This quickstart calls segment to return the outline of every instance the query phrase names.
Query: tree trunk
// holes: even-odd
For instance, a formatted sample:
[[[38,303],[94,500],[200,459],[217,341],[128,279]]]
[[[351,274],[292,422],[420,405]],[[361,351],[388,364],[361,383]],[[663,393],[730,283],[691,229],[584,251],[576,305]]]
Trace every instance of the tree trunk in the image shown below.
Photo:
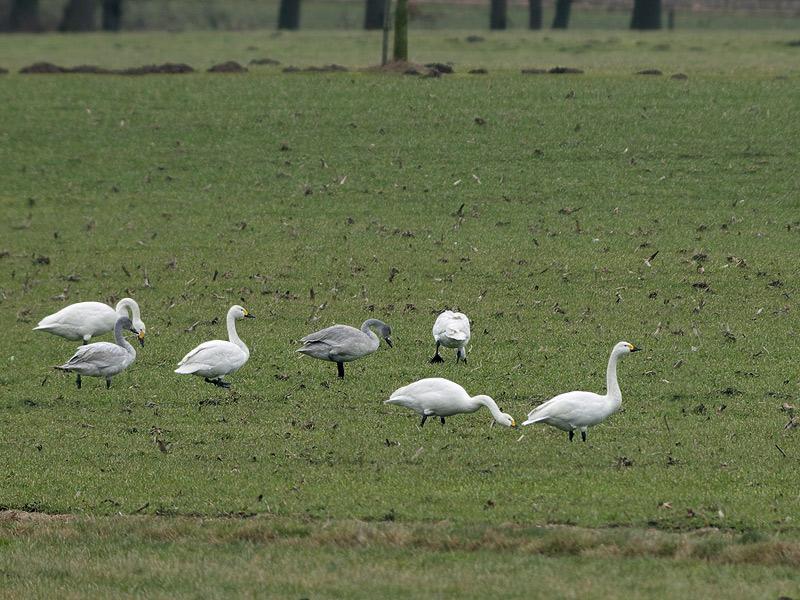
[[[568,25],[571,7],[571,0],[556,0],[555,10],[555,14],[552,26],[553,29],[566,29]]]
[[[300,26],[300,0],[281,0],[280,3],[278,23],[278,29],[297,30]]]
[[[122,10],[123,0],[102,0],[102,29],[108,31],[118,31],[121,29],[122,17]]]
[[[490,29],[495,30],[505,30],[507,25],[507,4],[506,0],[490,0]]]
[[[540,30],[542,27],[542,0],[529,0],[529,29],[534,30]]]
[[[39,18],[39,7],[38,0],[13,0],[8,20],[8,30],[14,32],[38,32],[42,30],[41,24]]]
[[[59,31],[74,32],[94,31],[95,27],[95,20],[96,0],[69,0],[64,9],[62,19],[59,27]]]
[[[364,29],[369,30],[377,30],[383,28],[384,18],[384,14],[385,0],[366,0],[366,7],[364,25]]]
[[[634,4],[630,27],[637,30],[652,30],[661,29],[661,0],[634,0]]]
[[[395,15],[394,42],[393,61],[408,61],[408,0],[397,0]]]

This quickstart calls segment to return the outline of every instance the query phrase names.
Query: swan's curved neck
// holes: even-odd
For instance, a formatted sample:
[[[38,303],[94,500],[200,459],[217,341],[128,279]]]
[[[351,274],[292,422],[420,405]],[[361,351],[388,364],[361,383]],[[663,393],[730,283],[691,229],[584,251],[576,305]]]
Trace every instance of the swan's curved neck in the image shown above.
[[[128,316],[134,321],[141,319],[140,310],[138,304],[133,300],[129,298],[124,298],[118,302],[116,306],[116,312],[121,315]]]
[[[249,349],[240,338],[236,330],[235,319],[233,311],[229,311],[226,318],[227,330],[229,341],[237,345],[245,354],[249,355]]]
[[[617,369],[618,355],[613,352],[610,356],[607,368],[607,396],[618,403],[621,403],[621,392],[617,378]]]
[[[362,323],[360,330],[368,336],[375,347],[377,347],[380,343],[379,338],[371,328],[373,327],[377,327],[383,324],[382,322],[376,319],[368,319]]]
[[[479,395],[471,398],[473,401],[488,408],[491,413],[493,417],[497,422],[501,422],[503,412],[499,408],[495,401],[491,397],[484,395]]]
[[[115,341],[117,345],[122,347],[130,354],[135,355],[135,350],[131,344],[126,340],[122,332],[123,330],[122,322],[118,321],[116,322],[114,331]]]

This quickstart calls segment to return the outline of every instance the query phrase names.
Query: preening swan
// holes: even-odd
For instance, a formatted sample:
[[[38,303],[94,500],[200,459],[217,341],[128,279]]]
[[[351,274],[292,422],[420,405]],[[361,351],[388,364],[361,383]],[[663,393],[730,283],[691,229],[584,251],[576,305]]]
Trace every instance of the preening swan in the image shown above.
[[[73,341],[82,340],[84,344],[88,343],[92,337],[102,335],[115,329],[115,324],[120,316],[129,316],[140,343],[144,346],[145,326],[141,319],[139,306],[132,298],[122,298],[114,308],[100,302],[81,302],[67,306],[55,313],[43,318],[34,330],[45,331]]]
[[[501,412],[494,400],[487,395],[470,396],[463,387],[449,380],[442,378],[426,378],[398,389],[383,403],[400,405],[413,410],[422,415],[420,427],[424,426],[428,416],[439,417],[442,424],[446,423],[445,418],[456,414],[476,412],[481,406],[487,407],[497,423],[510,427],[516,427],[516,422],[511,415]]]
[[[123,337],[123,328],[138,334],[129,317],[123,316],[116,320],[114,331],[115,343],[103,342],[97,342],[80,346],[72,357],[65,363],[54,368],[61,370],[77,373],[76,386],[81,389],[81,375],[96,377],[104,377],[106,381],[106,387],[110,389],[112,377],[120,373],[133,363],[136,357],[135,349]]]
[[[470,326],[469,319],[463,313],[446,310],[437,317],[432,330],[432,333],[436,343],[434,356],[430,360],[431,363],[444,362],[439,353],[439,345],[449,348],[453,348],[457,349],[456,356],[456,363],[461,359],[466,363],[466,347],[470,339]]]
[[[583,441],[586,441],[588,427],[599,424],[619,409],[622,399],[617,379],[617,361],[630,353],[642,350],[630,343],[622,341],[616,344],[612,350],[607,367],[607,391],[605,395],[582,391],[573,391],[556,396],[537,407],[529,413],[528,418],[522,425],[528,425],[536,423],[544,423],[568,432],[570,441],[572,441],[576,429],[580,430]]]
[[[378,319],[368,319],[361,326],[360,330],[346,325],[335,325],[305,336],[301,340],[304,345],[296,351],[321,360],[336,362],[338,377],[344,378],[344,363],[356,360],[374,352],[379,348],[380,342],[378,336],[372,331],[374,327],[390,348],[393,344],[390,337],[391,329],[388,325]]]
[[[175,372],[181,374],[191,374],[204,377],[205,381],[220,387],[229,388],[230,384],[221,378],[226,375],[235,372],[245,364],[249,358],[250,353],[248,348],[239,337],[236,330],[235,321],[245,318],[256,318],[241,306],[235,305],[229,309],[226,319],[228,336],[230,341],[216,340],[204,342],[186,354],[179,364]]]

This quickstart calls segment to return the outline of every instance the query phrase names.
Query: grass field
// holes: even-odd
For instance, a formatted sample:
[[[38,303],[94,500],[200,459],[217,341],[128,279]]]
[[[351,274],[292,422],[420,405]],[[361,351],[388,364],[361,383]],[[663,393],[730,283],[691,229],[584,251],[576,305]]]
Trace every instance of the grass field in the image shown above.
[[[799,595],[798,428],[786,428],[798,399],[796,302],[800,232],[796,53],[782,34],[714,34],[697,40],[618,34],[604,42],[582,35],[494,37],[474,46],[456,31],[451,38],[419,33],[411,48],[415,60],[454,60],[458,74],[434,80],[365,72],[289,75],[268,67],[240,75],[123,77],[5,75],[0,81],[0,309],[2,313],[0,424],[0,506],[10,510],[0,520],[2,590],[11,596],[269,595],[334,597],[483,596],[490,589],[510,596],[771,597]],[[249,34],[0,37],[1,66],[16,69],[35,60],[116,67],[183,59],[200,69],[223,59],[273,55],[286,63],[368,65],[376,38],[356,34],[279,36]],[[485,411],[418,428],[416,414],[381,404],[396,387],[437,374],[492,397],[519,420],[539,402],[568,389],[602,390],[608,350],[621,338],[645,347],[619,366],[624,410],[590,432],[589,443],[568,443],[564,433],[548,428],[500,429]],[[75,345],[30,329],[67,302],[137,298],[148,328],[147,345],[110,390],[92,379],[77,391],[71,377],[50,369],[70,356]],[[259,317],[238,327],[253,354],[228,393],[171,372],[183,354],[202,340],[224,336],[224,311],[240,302]],[[294,353],[303,334],[337,322],[357,325],[372,316],[393,326],[395,346],[349,366],[346,380],[336,381],[334,367]],[[430,328],[438,309],[457,306],[474,320],[469,365],[432,365]],[[581,76],[522,76],[519,68],[560,64],[584,69]],[[688,73],[686,81],[632,74],[644,66]],[[488,76],[464,75],[467,66],[489,66]]]

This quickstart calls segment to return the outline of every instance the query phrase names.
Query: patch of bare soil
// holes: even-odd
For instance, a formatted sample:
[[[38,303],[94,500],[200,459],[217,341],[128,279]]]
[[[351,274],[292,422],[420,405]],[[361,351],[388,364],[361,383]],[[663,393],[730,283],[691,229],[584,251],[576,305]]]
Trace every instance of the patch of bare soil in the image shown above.
[[[226,62],[217,64],[208,69],[208,73],[244,73],[248,71],[247,69],[235,61],[226,61]]]
[[[671,75],[670,79],[675,80],[687,80],[688,76],[686,74],[682,73],[678,73]]]
[[[0,75],[7,74],[9,70],[2,67],[0,67]]]
[[[347,68],[341,65],[335,64],[328,64],[330,65],[318,66],[309,66],[304,69],[305,72],[348,72]]]
[[[641,75],[661,76],[664,73],[658,69],[645,69],[637,72],[636,74]]]
[[[37,512],[31,512],[19,510],[0,510],[0,523],[17,522],[68,522],[76,519],[76,515],[64,514],[49,514]]]
[[[261,58],[259,59],[253,59],[249,61],[249,65],[272,66],[281,65],[280,61],[274,59],[268,58]]]

